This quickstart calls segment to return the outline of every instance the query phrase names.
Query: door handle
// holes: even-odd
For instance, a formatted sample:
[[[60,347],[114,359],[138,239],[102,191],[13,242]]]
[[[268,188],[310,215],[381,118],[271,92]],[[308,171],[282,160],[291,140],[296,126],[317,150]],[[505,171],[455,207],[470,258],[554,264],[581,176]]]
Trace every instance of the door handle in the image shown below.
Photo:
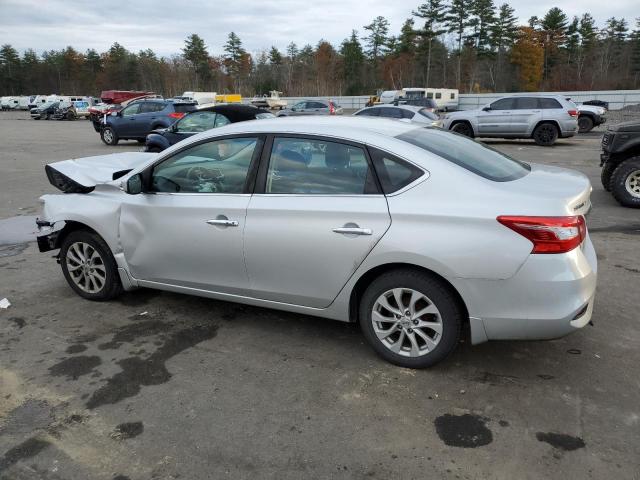
[[[235,227],[239,226],[239,222],[234,220],[222,219],[213,219],[211,220],[207,220],[206,223],[210,225],[219,226],[228,226]]]
[[[372,235],[372,230],[367,228],[351,227],[341,227],[339,228],[333,228],[333,232],[342,234],[363,235]]]

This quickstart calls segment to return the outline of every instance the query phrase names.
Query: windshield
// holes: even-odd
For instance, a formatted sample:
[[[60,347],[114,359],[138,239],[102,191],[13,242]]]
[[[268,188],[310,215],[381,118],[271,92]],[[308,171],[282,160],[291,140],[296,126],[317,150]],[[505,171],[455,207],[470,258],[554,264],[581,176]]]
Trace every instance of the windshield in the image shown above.
[[[531,169],[529,165],[514,159],[481,143],[460,135],[433,128],[419,128],[397,136],[397,138],[435,154],[455,164],[489,180],[502,182],[518,179],[526,175]]]
[[[262,119],[275,118],[275,115],[269,112],[260,112],[256,114],[256,119]]]

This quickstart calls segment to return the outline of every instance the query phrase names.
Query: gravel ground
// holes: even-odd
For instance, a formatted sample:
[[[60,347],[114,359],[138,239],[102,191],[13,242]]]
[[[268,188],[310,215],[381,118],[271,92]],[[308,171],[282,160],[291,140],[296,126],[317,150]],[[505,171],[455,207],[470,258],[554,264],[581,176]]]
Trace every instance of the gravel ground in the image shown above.
[[[88,121],[62,122],[31,121],[24,112],[0,113],[0,273],[0,299],[7,296],[12,306],[0,310],[0,479],[71,479],[368,478],[501,478],[640,478],[640,329],[637,315],[640,296],[639,212],[621,207],[600,187],[598,162],[600,131],[561,141],[553,148],[539,148],[530,141],[489,141],[494,146],[520,159],[575,168],[590,176],[594,187],[589,225],[599,259],[599,283],[593,320],[595,325],[562,339],[544,342],[494,342],[472,347],[463,343],[449,360],[430,370],[416,371],[397,368],[375,357],[354,325],[176,294],[139,290],[110,303],[89,303],[71,292],[51,254],[39,254],[33,240],[31,224],[39,209],[38,196],[53,191],[42,170],[46,162],[141,148],[133,142],[110,148],[102,144]]]

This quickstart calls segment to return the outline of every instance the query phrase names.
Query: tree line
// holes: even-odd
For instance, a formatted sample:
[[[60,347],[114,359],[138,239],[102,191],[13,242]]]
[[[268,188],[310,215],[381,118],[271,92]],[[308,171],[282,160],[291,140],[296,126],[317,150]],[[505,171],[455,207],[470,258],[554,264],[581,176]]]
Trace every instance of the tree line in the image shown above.
[[[153,91],[170,97],[191,90],[241,93],[245,97],[278,89],[288,96],[313,96],[373,94],[376,90],[409,87],[457,88],[462,92],[486,92],[633,89],[640,88],[640,17],[632,27],[626,19],[611,17],[600,28],[589,12],[571,18],[559,8],[553,7],[541,17],[531,17],[526,25],[519,25],[514,9],[507,3],[496,6],[492,0],[428,0],[415,9],[396,34],[392,33],[387,19],[379,15],[359,31],[355,30],[337,46],[324,40],[302,46],[291,42],[283,52],[275,47],[250,55],[236,33],[230,32],[221,55],[211,55],[204,41],[197,33],[188,36],[180,53],[165,57],[158,56],[152,49],[131,52],[117,42],[102,54],[91,48],[83,53],[70,46],[63,49],[46,51],[39,55],[32,48],[20,53],[8,43],[0,47],[0,95],[52,93],[96,94],[105,89],[131,89]]]

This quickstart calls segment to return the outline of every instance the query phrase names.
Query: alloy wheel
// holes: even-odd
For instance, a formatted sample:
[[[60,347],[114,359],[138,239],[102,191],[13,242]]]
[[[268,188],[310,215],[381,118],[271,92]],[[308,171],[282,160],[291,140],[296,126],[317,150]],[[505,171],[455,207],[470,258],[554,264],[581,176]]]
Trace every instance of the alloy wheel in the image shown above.
[[[635,170],[630,173],[627,177],[625,181],[625,187],[628,193],[632,196],[636,198],[640,198],[640,170]]]
[[[539,128],[537,134],[538,139],[543,142],[547,143],[553,140],[555,131],[555,128],[549,125],[544,125],[540,127]]]
[[[428,297],[420,292],[409,288],[395,288],[380,295],[374,304],[372,311],[371,320],[375,334],[383,345],[394,353],[408,357],[419,357],[430,353],[436,348],[442,337],[443,329],[442,318],[438,309]]]
[[[96,249],[89,244],[84,242],[76,242],[71,244],[66,253],[66,266],[70,277],[75,284],[83,291],[89,293],[95,293],[99,292],[104,288],[106,280],[106,269],[103,259]]]
[[[103,132],[103,136],[105,140],[107,143],[111,143],[113,140],[113,134],[111,130],[109,129],[105,129]]]

